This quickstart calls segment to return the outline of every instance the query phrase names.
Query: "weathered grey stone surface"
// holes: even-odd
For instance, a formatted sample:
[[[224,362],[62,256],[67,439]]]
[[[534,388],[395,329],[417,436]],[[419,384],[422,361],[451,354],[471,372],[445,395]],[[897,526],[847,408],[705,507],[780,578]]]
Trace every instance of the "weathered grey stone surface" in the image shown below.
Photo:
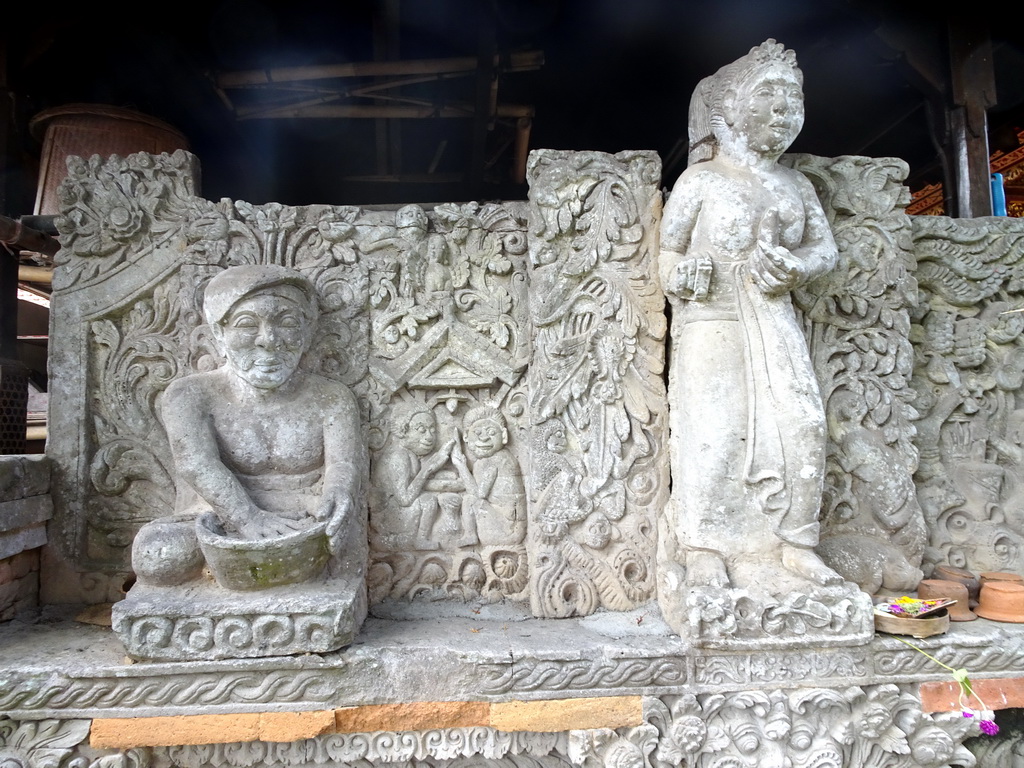
[[[1024,266],[1024,223],[1017,219],[983,219],[959,220],[942,217],[914,217],[912,234],[921,300],[913,316],[912,336],[916,351],[913,384],[917,397],[914,406],[921,416],[916,425],[921,460],[915,478],[928,529],[927,564],[948,563],[977,571],[991,570],[1018,572],[1024,571],[1024,507],[1021,503],[1024,471],[1021,464],[1022,386],[1024,379],[1024,312],[1024,285],[1019,277]]]
[[[299,368],[313,340],[319,313],[314,283],[294,269],[264,264],[231,267],[215,275],[205,287],[203,306],[205,325],[226,365],[174,380],[162,395],[160,414],[169,441],[177,490],[175,513],[142,526],[133,543],[132,566],[139,582],[113,610],[113,624],[131,656],[169,660],[261,656],[334,650],[351,641],[366,611],[364,568],[351,554],[365,550],[362,485],[367,461],[357,401],[345,385]]]
[[[924,518],[912,478],[919,459],[914,441],[914,392],[910,385],[914,360],[910,317],[917,300],[909,217],[902,212],[908,198],[903,182],[908,167],[900,160],[845,157],[830,159],[791,155],[784,161],[813,181],[839,248],[837,267],[794,293],[794,302],[800,310],[827,415],[829,444],[826,466],[821,538],[816,550],[827,564],[866,592],[914,590],[922,577],[921,567],[926,539]]]
[[[531,154],[528,175],[530,183],[530,304],[534,329],[533,358],[528,379],[531,434],[531,602],[535,616],[556,617],[591,614],[598,608],[627,611],[650,600],[655,589],[656,518],[668,497],[667,418],[663,379],[665,322],[662,293],[652,278],[660,201],[660,159],[652,152],[623,152],[611,157],[602,153],[541,150]]]
[[[620,765],[614,755],[632,755],[636,765],[718,765],[727,758],[762,766],[771,755],[797,763],[811,756],[835,766],[882,766],[913,756],[908,765],[944,766],[968,760],[958,745],[976,731],[976,721],[957,714],[922,715],[914,686],[923,680],[949,680],[948,672],[893,638],[878,636],[868,646],[807,652],[712,652],[696,650],[671,633],[652,604],[639,612],[554,621],[534,619],[512,623],[450,619],[443,621],[367,621],[357,643],[344,651],[295,657],[123,665],[120,646],[108,630],[67,622],[54,613],[35,626],[13,622],[0,627],[0,642],[5,650],[0,671],[0,713],[6,717],[0,750],[19,749],[40,758],[32,726],[68,735],[68,745],[55,740],[49,748],[73,749],[74,722],[91,718],[269,711],[309,711],[386,702],[542,700],[584,696],[643,695],[644,725],[612,731],[508,733],[482,728],[377,734],[337,734],[289,744],[248,743],[143,750],[164,765],[240,764],[253,759],[284,764],[332,764],[362,759],[374,764],[473,757],[494,760],[519,755],[585,764]],[[1024,637],[1014,628],[985,621],[956,626],[947,636],[917,641],[923,649],[951,667],[969,666],[974,678],[1017,677],[1024,654]]]
[[[46,523],[53,515],[53,503],[48,493],[50,481],[50,461],[44,456],[12,456],[0,456],[0,560],[40,547],[47,542]]]
[[[873,630],[869,601],[816,556],[826,453],[826,426],[820,391],[789,293],[835,268],[837,247],[817,196],[806,177],[777,163],[803,125],[802,77],[793,54],[771,40],[699,83],[690,108],[690,164],[669,196],[662,225],[659,273],[673,310],[672,351],[669,392],[672,439],[672,498],[661,520],[659,600],[669,622],[681,632],[691,632],[704,643],[727,648],[824,642],[863,643]]]

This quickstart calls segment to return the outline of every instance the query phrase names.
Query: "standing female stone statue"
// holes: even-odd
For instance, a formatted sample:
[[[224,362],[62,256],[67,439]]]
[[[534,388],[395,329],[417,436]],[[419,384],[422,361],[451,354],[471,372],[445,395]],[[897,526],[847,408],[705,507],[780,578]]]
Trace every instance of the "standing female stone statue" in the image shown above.
[[[805,341],[788,292],[834,267],[837,253],[824,213],[807,178],[776,163],[804,124],[802,78],[793,53],[771,39],[698,84],[690,105],[690,164],[675,186],[666,207],[661,238],[660,277],[673,309],[670,397],[673,488],[670,521],[690,586],[781,587],[772,575],[796,577],[795,583],[826,585],[842,581],[815,555],[826,446],[825,417]]]

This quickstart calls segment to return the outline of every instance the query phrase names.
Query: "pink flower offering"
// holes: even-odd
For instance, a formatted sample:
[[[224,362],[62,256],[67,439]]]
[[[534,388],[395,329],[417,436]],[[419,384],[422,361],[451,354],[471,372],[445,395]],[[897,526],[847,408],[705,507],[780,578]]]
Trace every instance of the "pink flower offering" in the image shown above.
[[[991,736],[997,735],[999,731],[999,727],[995,722],[988,720],[981,720],[979,723],[980,730],[985,734]]]

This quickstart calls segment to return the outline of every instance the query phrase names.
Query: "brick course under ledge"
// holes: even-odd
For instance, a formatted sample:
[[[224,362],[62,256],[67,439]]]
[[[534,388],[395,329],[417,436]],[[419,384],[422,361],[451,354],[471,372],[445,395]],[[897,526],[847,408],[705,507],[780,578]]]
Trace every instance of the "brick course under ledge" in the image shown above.
[[[560,732],[573,729],[616,728],[640,725],[643,721],[643,706],[640,696],[624,696],[489,704],[481,702],[423,702],[345,708],[333,711],[288,712],[187,715],[173,717],[101,718],[93,720],[90,732],[90,746],[94,748],[128,749],[139,747],[214,744],[254,741],[287,742],[333,733],[427,730],[458,727],[490,727],[504,731]]]
[[[971,675],[971,687],[987,708],[997,710],[1024,707],[1024,678],[977,679]],[[924,683],[919,687],[923,711],[928,713],[960,710],[960,685],[954,681],[934,681]],[[972,696],[967,705],[974,709],[981,709],[981,703]]]

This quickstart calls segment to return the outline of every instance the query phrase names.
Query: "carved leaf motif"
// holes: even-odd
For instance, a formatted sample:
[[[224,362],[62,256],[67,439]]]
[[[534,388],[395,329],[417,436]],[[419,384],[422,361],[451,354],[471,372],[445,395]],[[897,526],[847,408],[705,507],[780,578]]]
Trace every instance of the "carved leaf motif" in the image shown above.
[[[559,229],[566,232],[572,226],[574,233],[571,243],[572,253],[563,263],[563,272],[569,276],[581,276],[593,270],[598,262],[621,261],[633,257],[643,234],[643,227],[639,221],[632,193],[620,179],[612,178],[593,183],[589,179],[576,191],[582,206],[576,222],[565,222],[563,227],[562,214],[571,212],[571,208],[562,207],[559,211]]]

